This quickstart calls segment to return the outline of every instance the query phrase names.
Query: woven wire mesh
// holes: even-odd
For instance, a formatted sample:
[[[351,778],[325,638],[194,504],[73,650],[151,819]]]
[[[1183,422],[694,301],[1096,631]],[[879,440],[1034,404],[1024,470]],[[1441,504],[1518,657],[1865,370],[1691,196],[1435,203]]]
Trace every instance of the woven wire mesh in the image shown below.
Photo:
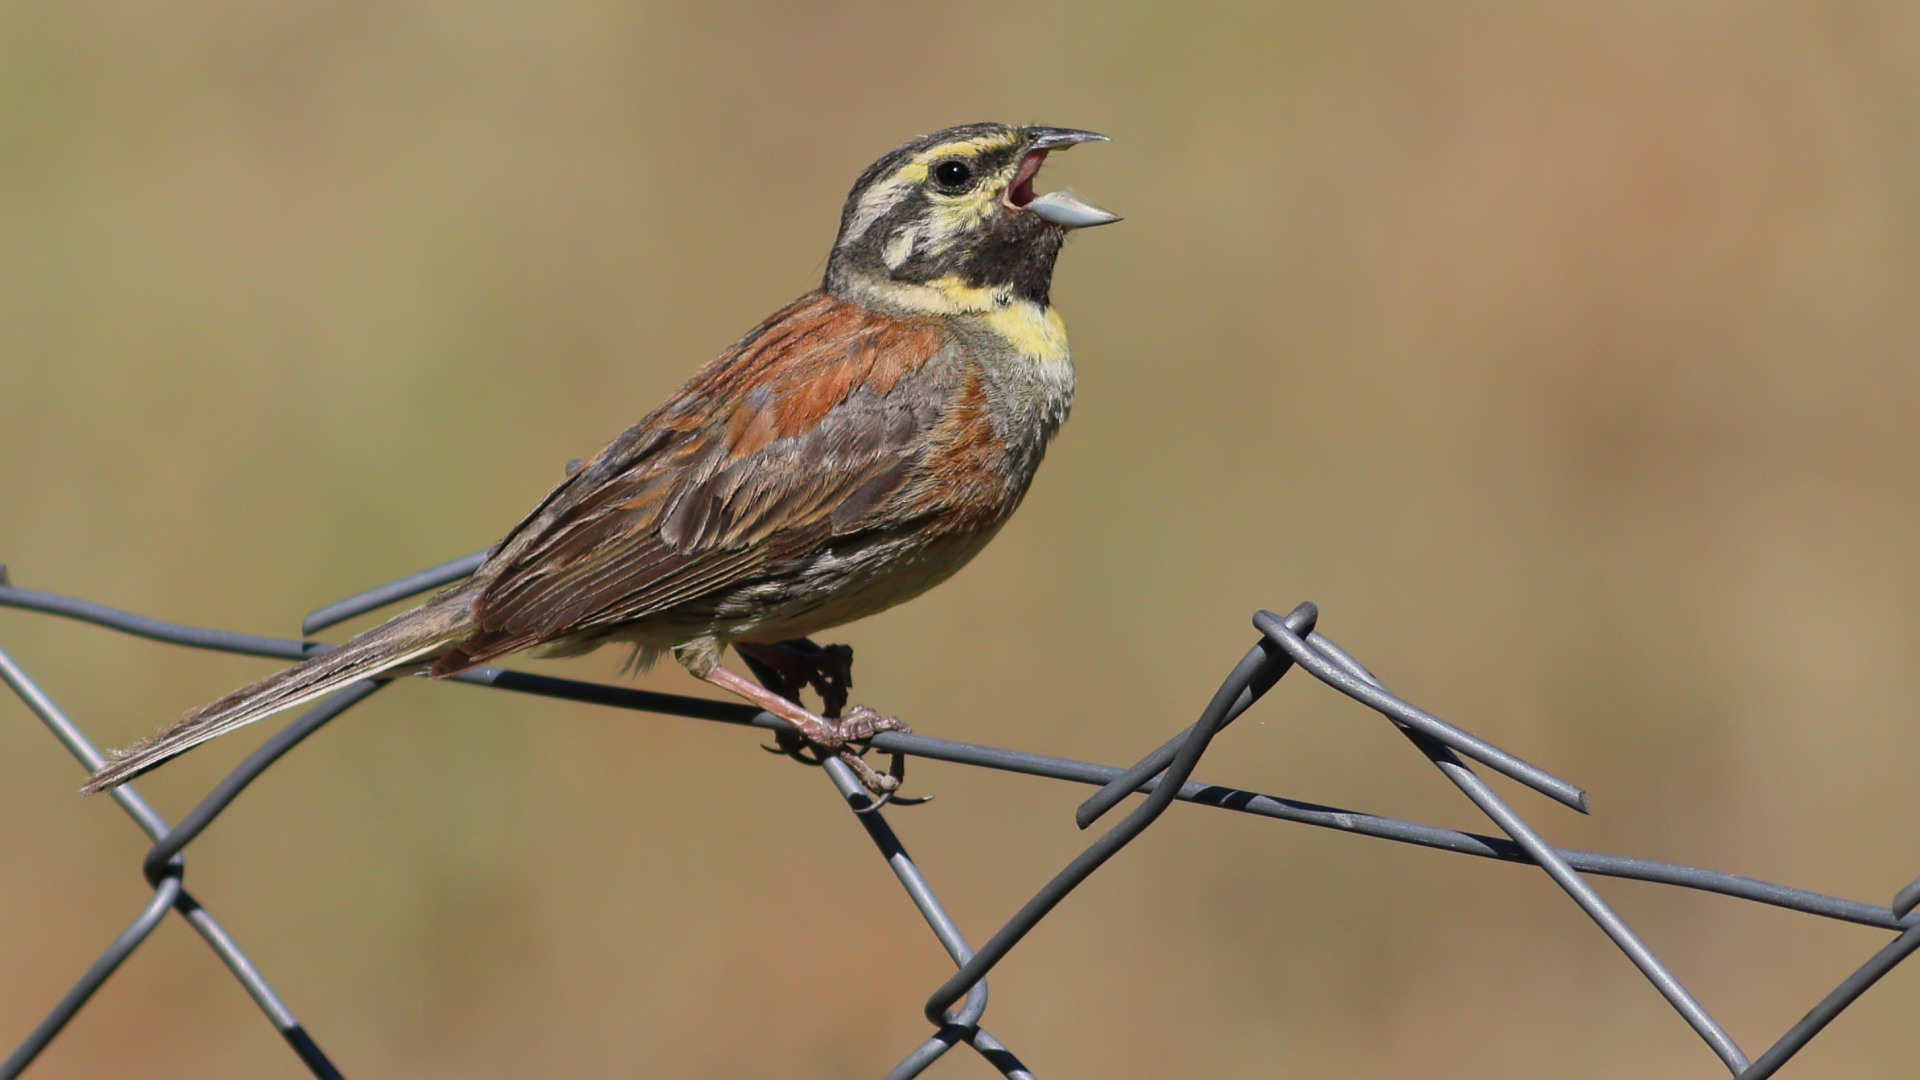
[[[1316,628],[1318,609],[1304,602],[1284,617],[1262,610],[1252,617],[1257,636],[1193,723],[1128,769],[900,732],[884,732],[870,741],[880,751],[1097,786],[1075,815],[1084,830],[1136,792],[1146,798],[1066,865],[977,949],[971,946],[849,765],[829,756],[820,765],[955,965],[957,971],[927,997],[923,1010],[932,1032],[886,1073],[887,1080],[913,1078],[953,1048],[965,1045],[1005,1077],[1032,1077],[1026,1065],[981,1025],[989,1004],[986,977],[1071,892],[1154,823],[1176,801],[1485,858],[1536,865],[1588,916],[1736,1078],[1755,1080],[1772,1075],[1870,987],[1920,947],[1920,878],[1905,887],[1884,907],[1692,866],[1553,847],[1468,764],[1497,772],[1569,808],[1586,813],[1583,790],[1395,696],[1366,668]],[[1759,1055],[1751,1058],[1583,876],[1619,877],[1709,892],[1893,932],[1893,936]],[[1190,777],[1213,739],[1295,668],[1383,716],[1500,831],[1496,837],[1198,782]],[[0,1080],[19,1076],[168,913],[177,911],[214,950],[314,1077],[343,1076],[216,918],[184,888],[185,848],[262,772],[312,733],[386,685],[380,679],[351,685],[302,713],[267,740],[178,823],[170,826],[128,783],[110,795],[153,841],[141,869],[153,892],[145,906],[0,1066]],[[170,623],[70,597],[14,587],[0,565],[0,604],[86,621],[135,635],[191,647],[293,660],[329,647],[321,643],[221,631]],[[497,689],[777,731],[787,724],[750,706],[482,666],[452,678]],[[468,575],[482,558],[475,553],[317,609],[303,621],[304,635]],[[106,760],[84,732],[2,648],[0,677],[83,766],[92,771]]]

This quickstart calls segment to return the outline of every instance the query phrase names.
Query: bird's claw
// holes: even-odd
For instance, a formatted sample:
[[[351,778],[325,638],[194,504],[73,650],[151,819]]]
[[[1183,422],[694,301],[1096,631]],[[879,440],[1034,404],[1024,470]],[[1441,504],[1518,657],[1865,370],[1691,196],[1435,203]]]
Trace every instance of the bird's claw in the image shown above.
[[[869,804],[855,809],[855,813],[870,813],[890,804],[901,806],[915,806],[930,801],[934,796],[908,797],[898,795],[898,790],[905,781],[906,771],[906,755],[896,752],[890,753],[890,764],[886,774],[881,774],[866,763],[863,757],[866,748],[855,749],[850,747],[839,752],[838,758],[852,770],[871,796]]]

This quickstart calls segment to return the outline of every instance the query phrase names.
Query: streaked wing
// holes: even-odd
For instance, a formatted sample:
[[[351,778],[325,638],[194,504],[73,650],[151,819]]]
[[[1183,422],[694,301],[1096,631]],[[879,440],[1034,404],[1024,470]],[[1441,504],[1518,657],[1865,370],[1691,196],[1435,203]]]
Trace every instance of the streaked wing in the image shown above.
[[[461,650],[463,662],[473,662],[588,629],[634,620],[744,581],[837,535],[884,523],[888,497],[914,475],[933,429],[956,392],[958,375],[945,334],[927,324],[890,319],[815,293],[786,308],[710,364],[655,412],[629,430],[561,485],[505,539],[476,577],[487,582],[474,610],[480,632]]]

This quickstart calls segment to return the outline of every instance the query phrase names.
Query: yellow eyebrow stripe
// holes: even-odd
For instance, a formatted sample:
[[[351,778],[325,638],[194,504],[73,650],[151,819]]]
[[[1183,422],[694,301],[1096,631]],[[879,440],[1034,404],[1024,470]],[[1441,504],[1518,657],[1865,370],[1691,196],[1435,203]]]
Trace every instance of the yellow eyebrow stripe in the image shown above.
[[[888,184],[917,184],[925,180],[928,169],[935,160],[953,157],[975,157],[991,151],[1008,149],[1018,144],[1020,139],[1004,135],[986,135],[963,141],[940,145],[921,152],[895,172],[888,180]]]

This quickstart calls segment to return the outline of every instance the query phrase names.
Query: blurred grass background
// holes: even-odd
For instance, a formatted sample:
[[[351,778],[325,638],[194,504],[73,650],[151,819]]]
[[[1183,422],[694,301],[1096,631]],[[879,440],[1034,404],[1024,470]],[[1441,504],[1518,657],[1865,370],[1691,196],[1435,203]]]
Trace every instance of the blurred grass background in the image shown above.
[[[0,5],[0,554],[18,582],[187,622],[286,635],[318,603],[488,544],[555,481],[746,328],[817,280],[846,187],[865,164],[908,135],[977,118],[1093,127],[1116,141],[1055,160],[1046,176],[1129,218],[1070,244],[1056,285],[1082,371],[1077,411],[1013,525],[951,585],[835,636],[859,648],[857,696],[934,734],[1120,763],[1187,722],[1251,638],[1250,610],[1318,600],[1326,629],[1410,697],[1592,790],[1591,820],[1514,795],[1559,844],[1693,862],[1879,902],[1918,872],[1919,647],[1920,9],[1902,3],[1338,4],[1032,4],[265,3]],[[349,1076],[877,1076],[926,1033],[918,1006],[949,965],[820,776],[759,753],[738,730],[411,682],[351,713],[270,772],[191,850],[189,878]],[[1372,1077],[1711,1077],[1711,1055],[1541,874],[1179,807],[1048,921],[996,974],[989,1026],[1044,1076]],[[18,1040],[140,906],[139,835],[110,803],[74,798],[79,771],[22,707],[1,702],[0,1044]],[[202,943],[170,919],[35,1066],[33,1077],[297,1077],[299,1066]],[[1602,889],[1755,1054],[1884,938],[1712,897],[1607,882]],[[1378,719],[1292,679],[1215,746],[1202,775],[1293,796],[1482,829],[1461,800]],[[1069,823],[1080,789],[921,763],[913,784],[939,801],[896,816],[907,842],[977,942],[1084,841]],[[118,745],[267,667],[2,610],[0,640],[100,741]],[[1801,1076],[1910,1076],[1920,972],[1906,968],[1871,993],[1788,1069]],[[250,729],[140,782],[175,817],[266,732]],[[614,677],[612,657],[529,665],[585,678]],[[985,1076],[977,1059],[954,1053],[931,1076]],[[645,686],[693,690],[664,669]]]

